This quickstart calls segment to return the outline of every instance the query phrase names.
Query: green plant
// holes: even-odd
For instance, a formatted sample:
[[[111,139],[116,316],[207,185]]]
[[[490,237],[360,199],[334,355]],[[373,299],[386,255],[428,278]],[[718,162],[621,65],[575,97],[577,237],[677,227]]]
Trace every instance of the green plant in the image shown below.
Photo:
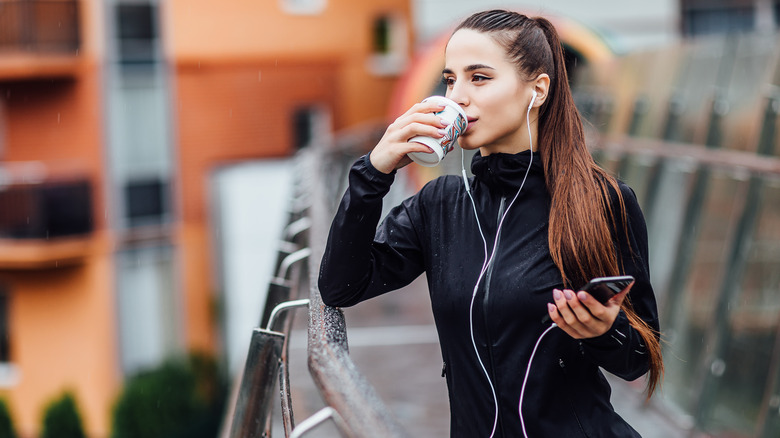
[[[13,421],[8,404],[4,399],[0,399],[0,438],[15,438],[17,437],[13,423]]]
[[[214,438],[217,434],[225,398],[225,385],[217,370],[216,362],[210,357],[200,354],[193,354],[186,360],[171,360],[156,368],[139,373],[128,380],[114,407],[112,423],[112,438]]]
[[[58,398],[50,402],[44,410],[43,423],[41,438],[86,438],[78,408],[74,395],[67,391]]]

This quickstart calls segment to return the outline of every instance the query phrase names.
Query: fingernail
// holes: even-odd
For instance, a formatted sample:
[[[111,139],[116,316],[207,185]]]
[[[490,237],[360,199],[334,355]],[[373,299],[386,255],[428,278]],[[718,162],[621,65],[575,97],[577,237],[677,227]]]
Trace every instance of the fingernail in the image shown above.
[[[444,127],[448,126],[448,124],[443,118],[439,118],[439,120],[440,126]]]
[[[555,305],[550,303],[547,304],[548,308],[548,311],[552,313],[554,313],[557,309]]]
[[[555,300],[559,300],[562,298],[561,291],[557,289],[554,289],[553,291],[553,295]]]
[[[580,301],[586,301],[587,297],[587,294],[583,292],[579,292],[577,295]]]
[[[447,132],[446,129],[439,129],[438,131],[442,136],[446,135]]]
[[[569,290],[564,290],[563,293],[567,300],[570,300],[574,298],[574,297],[573,293]]]

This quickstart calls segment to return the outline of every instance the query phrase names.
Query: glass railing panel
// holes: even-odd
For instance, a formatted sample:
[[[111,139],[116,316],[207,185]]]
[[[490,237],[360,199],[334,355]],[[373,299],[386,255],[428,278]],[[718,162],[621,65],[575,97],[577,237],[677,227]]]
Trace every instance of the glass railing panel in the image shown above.
[[[612,125],[617,127],[625,126],[627,130],[629,123],[636,126],[632,129],[635,135],[642,137],[657,138],[663,130],[668,111],[668,103],[676,91],[675,85],[687,55],[687,48],[682,46],[651,52],[645,52],[628,55],[622,61],[616,76],[611,78],[610,86],[615,90],[615,97],[616,105],[615,114],[628,110],[632,113],[632,121],[625,121]],[[642,114],[634,114],[637,110]],[[619,82],[613,83],[616,78]],[[637,105],[638,100],[641,104]]]
[[[712,371],[706,394],[711,396],[703,397],[702,428],[719,436],[777,436],[778,429],[777,388],[768,385],[780,370],[780,344],[777,337],[780,332],[780,274],[778,270],[780,263],[780,178],[767,181],[759,181],[756,196],[747,195],[745,203],[757,202],[757,215],[753,234],[747,238],[744,264],[738,263],[728,269],[740,269],[740,264],[744,267],[738,289],[730,303],[727,321],[715,322],[727,324],[724,338],[718,341],[723,345],[722,352],[713,362]],[[775,435],[769,433],[770,424],[774,420]],[[750,205],[746,205],[746,210],[750,216]]]
[[[726,113],[722,120],[723,148],[755,152],[758,141],[755,135],[761,131],[765,113],[767,95],[769,88],[764,85],[777,64],[780,53],[777,49],[778,45],[777,38],[763,35],[744,35],[740,37],[734,60],[730,68],[734,70],[727,84],[719,84],[725,97],[723,109]],[[779,111],[775,110],[774,115]]]
[[[623,160],[623,154],[617,154],[605,149],[597,149],[591,151],[591,154],[596,163],[610,174],[618,178],[618,171],[619,173],[620,164]]]
[[[648,188],[652,173],[656,167],[659,160],[657,157],[640,153],[630,154],[624,155],[616,171],[616,177],[630,186],[634,191],[640,205],[645,205]]]
[[[664,338],[666,374],[664,389],[666,398],[685,412],[693,414],[697,403],[702,373],[702,364],[706,358],[709,339],[708,333],[714,323],[713,319],[718,302],[726,254],[729,244],[729,234],[723,231],[734,229],[740,211],[741,199],[746,181],[735,178],[723,171],[714,171],[708,177],[708,188],[703,195],[703,211],[693,229],[697,236],[692,241],[693,248],[677,248],[678,251],[692,251],[690,269],[686,275],[674,276],[683,280],[683,285],[670,285],[670,289],[680,291],[669,298],[668,313],[662,316]],[[653,240],[663,240],[657,237]]]
[[[730,77],[733,63],[736,41],[730,38],[714,38],[692,42],[690,46],[671,100],[675,102],[678,120],[670,121],[675,127],[668,137],[669,140],[699,144],[705,144],[707,130],[711,121],[709,114],[715,98],[719,90],[718,85],[722,84]]]
[[[696,169],[693,164],[687,161],[675,159],[665,159],[654,167],[649,167],[648,159],[644,158],[644,168],[637,169],[642,171],[644,185],[632,186],[637,194],[642,196],[639,203],[645,210],[649,242],[649,262],[651,269],[651,279],[660,310],[668,300],[669,283],[678,260],[677,253],[679,249],[680,237],[683,230],[687,204],[690,200],[691,181]],[[649,198],[654,198],[653,207],[649,209]],[[655,188],[651,190],[650,184],[656,184]]]

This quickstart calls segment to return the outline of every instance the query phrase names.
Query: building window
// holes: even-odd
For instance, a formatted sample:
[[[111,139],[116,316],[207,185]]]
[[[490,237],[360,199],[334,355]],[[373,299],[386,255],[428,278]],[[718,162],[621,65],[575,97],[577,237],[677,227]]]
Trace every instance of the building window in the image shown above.
[[[120,229],[160,225],[169,222],[173,213],[171,205],[171,175],[173,163],[171,148],[167,86],[160,63],[138,64],[125,64],[113,70],[116,74],[110,84],[110,130],[111,148],[110,152],[111,174],[114,179],[113,188],[116,192],[111,199],[118,218],[113,223]]]
[[[7,104],[4,100],[5,98],[4,96],[0,96],[0,159],[5,159],[6,146],[6,112],[5,108]]]
[[[384,16],[375,20],[373,26],[373,52],[377,54],[386,54],[390,52],[391,47],[391,23],[389,18]]]
[[[287,13],[298,15],[315,15],[324,12],[327,5],[327,0],[280,0],[282,10]]]
[[[152,63],[157,58],[156,54],[157,40],[156,9],[154,5],[147,3],[120,3],[115,7],[116,27],[116,33],[118,41],[118,51],[119,61],[123,63]]]
[[[15,386],[19,381],[19,372],[16,366],[11,362],[10,323],[10,293],[0,284],[0,388],[6,388]]]
[[[774,18],[775,27],[780,27],[780,1],[776,1],[773,6]]]
[[[175,265],[173,249],[169,246],[143,246],[125,250],[117,254],[117,268],[118,318],[122,369],[126,376],[157,365],[169,358],[183,352],[180,329],[180,308],[177,298],[174,273]]]
[[[330,113],[325,106],[310,106],[300,108],[295,111],[292,118],[294,145],[296,150],[300,149],[309,145],[314,142],[321,142],[326,143],[330,141],[331,131],[331,120]]]
[[[6,363],[11,361],[10,354],[10,341],[9,318],[9,298],[8,293],[4,291],[0,291],[0,363]]]
[[[79,34],[81,1],[73,0],[46,1],[42,0],[0,0],[0,50],[9,50],[13,53],[17,51],[37,53],[57,53],[77,55],[80,44]]]
[[[152,177],[143,179],[133,180],[125,182],[125,217],[130,227],[146,225],[157,225],[163,223],[166,216],[168,203],[167,188],[167,181],[163,181],[160,177]]]
[[[403,17],[395,15],[383,15],[376,18],[372,24],[371,32],[372,44],[372,51],[368,63],[369,70],[376,75],[398,75],[404,71],[408,58],[408,35],[406,22]]]
[[[686,36],[691,37],[718,34],[741,33],[754,31],[756,27],[756,10],[753,2],[743,1],[737,1],[717,4],[696,0],[681,1],[683,33]]]

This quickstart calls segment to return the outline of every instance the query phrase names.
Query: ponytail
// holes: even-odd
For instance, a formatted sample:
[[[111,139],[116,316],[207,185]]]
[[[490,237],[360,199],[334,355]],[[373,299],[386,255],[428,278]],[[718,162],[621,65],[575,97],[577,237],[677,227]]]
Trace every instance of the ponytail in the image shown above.
[[[553,54],[553,73],[551,77],[550,93],[540,113],[539,128],[539,149],[545,171],[546,184],[552,196],[550,219],[549,246],[554,260],[568,286],[583,285],[592,275],[620,275],[621,267],[613,246],[610,229],[622,229],[628,241],[624,201],[616,181],[595,163],[586,146],[582,124],[570,90],[562,46],[556,31],[549,21],[541,17],[535,17],[536,21],[542,29]],[[637,316],[627,295],[621,307],[631,325],[640,334],[649,352],[650,364],[646,390],[649,400],[662,378],[664,369],[659,335],[646,321]],[[617,196],[622,227],[616,227],[618,221],[613,217],[610,187]],[[569,278],[564,267],[574,268]],[[554,104],[555,110],[549,110]]]
[[[508,56],[526,78],[534,78],[545,72],[551,79],[547,98],[540,108],[538,124],[538,149],[544,169],[546,185],[552,199],[549,221],[548,243],[551,255],[562,276],[564,285],[570,288],[579,287],[592,277],[621,274],[622,267],[613,245],[612,230],[623,230],[627,239],[628,235],[623,196],[616,181],[595,163],[586,146],[582,123],[570,90],[562,46],[556,30],[550,21],[541,17],[532,18],[513,12],[495,10],[474,14],[460,24],[456,30],[464,28],[489,33],[494,40],[505,48]],[[649,352],[650,366],[646,396],[651,397],[663,375],[663,364],[658,333],[636,314],[627,296],[621,308],[631,324],[641,336]],[[616,194],[620,218],[614,218],[611,192]]]

